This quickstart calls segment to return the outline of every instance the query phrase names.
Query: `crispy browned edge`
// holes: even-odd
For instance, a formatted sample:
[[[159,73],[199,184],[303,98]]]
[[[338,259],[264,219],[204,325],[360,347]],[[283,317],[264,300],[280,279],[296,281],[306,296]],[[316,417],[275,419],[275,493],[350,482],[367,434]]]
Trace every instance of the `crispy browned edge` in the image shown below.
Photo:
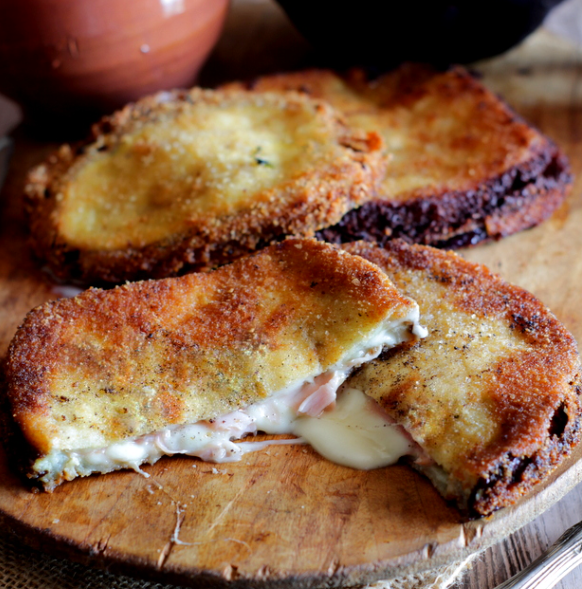
[[[507,427],[504,431],[505,436],[499,445],[487,449],[488,455],[477,456],[467,468],[479,469],[479,481],[468,497],[458,498],[471,517],[482,517],[513,503],[543,480],[570,455],[572,449],[580,440],[582,420],[582,371],[574,338],[543,304],[527,291],[507,283],[483,266],[465,261],[454,253],[437,250],[431,247],[408,244],[402,240],[394,240],[381,247],[365,242],[351,243],[344,246],[349,252],[361,256],[382,268],[397,287],[403,288],[407,270],[422,272],[427,280],[447,285],[456,301],[464,311],[498,317],[506,321],[532,343],[547,349],[547,362],[559,368],[568,378],[568,388],[549,391],[552,398],[552,417],[546,427],[526,431],[528,440],[535,448],[527,455],[513,453],[511,448],[523,443],[524,427],[530,427],[522,421],[519,428]],[[2,412],[0,423],[0,436],[13,450],[8,458],[21,472],[29,470],[31,464],[39,456],[30,453],[30,447],[10,418],[11,411],[6,392],[5,372],[6,366],[4,361],[0,378],[0,408]],[[516,373],[514,394],[499,410],[513,416],[520,414],[520,407],[528,404],[527,383]],[[392,353],[406,354],[406,346]],[[423,466],[414,465],[422,473]],[[430,477],[430,471],[423,472]]]
[[[510,168],[502,175],[484,180],[471,191],[443,191],[430,194],[428,190],[400,203],[387,200],[375,200],[364,204],[361,208],[348,212],[337,225],[317,232],[319,237],[334,244],[363,239],[383,244],[393,238],[401,238],[411,243],[417,243],[452,249],[471,246],[499,239],[536,226],[550,217],[567,196],[572,180],[567,159],[552,142],[548,140],[544,151],[534,155],[527,163]]]
[[[566,197],[572,181],[568,160],[553,142],[523,120],[502,100],[491,93],[463,67],[455,66],[445,72],[454,79],[460,90],[483,96],[489,105],[505,116],[507,125],[511,125],[526,146],[529,141],[527,134],[541,140],[540,148],[532,149],[529,159],[495,174],[484,177],[474,177],[473,187],[467,190],[448,190],[446,186],[433,185],[396,195],[385,194],[346,214],[339,223],[317,233],[320,238],[337,243],[362,239],[382,243],[399,237],[409,242],[448,248],[458,248],[498,239],[535,226],[547,219]],[[420,96],[423,85],[433,77],[444,73],[422,64],[407,63],[387,75],[399,77],[398,93],[392,100],[401,104],[416,100],[416,96]],[[316,81],[318,70],[306,70],[303,78],[300,72],[267,76],[264,80],[287,90],[294,90],[325,99],[325,89],[322,93]],[[362,70],[352,70],[344,74],[333,72],[356,90],[364,84],[374,83],[374,79]],[[262,77],[248,82],[243,86],[251,89],[261,86]],[[329,69],[320,71],[329,75]],[[476,99],[476,112],[480,108]]]
[[[252,255],[211,272],[164,279],[128,283],[109,290],[93,288],[84,291],[76,297],[51,300],[29,311],[18,328],[10,343],[0,376],[0,439],[6,442],[12,464],[27,479],[27,484],[42,488],[32,467],[36,460],[46,454],[46,438],[44,434],[24,425],[22,417],[47,412],[46,401],[53,395],[46,384],[46,376],[59,366],[68,343],[62,340],[62,325],[75,324],[78,331],[81,319],[89,317],[103,326],[113,322],[128,327],[145,338],[153,335],[152,330],[165,331],[155,326],[167,314],[172,315],[172,305],[183,287],[205,292],[218,306],[206,311],[206,319],[197,326],[196,337],[189,333],[176,333],[175,345],[188,348],[206,345],[220,351],[226,346],[247,345],[250,335],[277,347],[273,336],[279,328],[282,313],[288,312],[282,304],[278,318],[262,326],[261,333],[253,334],[253,314],[243,313],[244,320],[235,324],[224,321],[236,314],[236,309],[250,309],[257,300],[257,293],[250,288],[258,268],[255,260],[260,257],[285,261],[285,276],[295,276],[300,290],[312,281],[309,276],[318,277],[320,288],[326,291],[351,290],[353,278],[357,276],[360,291],[372,309],[385,309],[411,304],[409,300],[402,297],[383,272],[360,256],[345,255],[342,249],[315,239],[288,238]],[[183,421],[183,401],[161,393],[159,400],[169,423]],[[217,292],[209,278],[215,273],[221,273],[221,288]],[[281,269],[268,276],[272,284],[278,284]],[[116,342],[117,335],[114,329],[109,335],[109,341]],[[309,291],[316,292],[317,282],[312,282]],[[57,485],[69,479],[56,480]]]
[[[575,339],[548,309],[530,293],[504,281],[484,266],[466,261],[456,254],[424,246],[408,244],[402,240],[393,240],[381,247],[365,242],[346,244],[347,251],[361,256],[380,266],[403,293],[414,298],[414,292],[406,292],[406,271],[423,272],[427,282],[446,284],[452,298],[462,311],[485,317],[496,317],[508,323],[512,329],[518,330],[528,342],[544,351],[545,370],[555,370],[569,382],[566,388],[557,387],[544,391],[551,402],[551,418],[542,426],[534,427],[527,421],[527,409],[534,399],[527,385],[531,375],[517,367],[506,384],[511,392],[498,407],[498,416],[504,427],[503,436],[494,447],[488,447],[478,452],[463,466],[477,473],[479,481],[468,497],[460,498],[472,517],[481,517],[515,502],[548,476],[556,467],[568,457],[580,440],[582,420],[582,369]],[[515,449],[525,442],[534,448],[523,455]],[[406,348],[400,348],[391,353],[407,355]],[[415,464],[416,468],[430,477],[430,472]],[[422,318],[423,307],[419,300]],[[414,346],[423,346],[421,341]]]
[[[191,271],[206,270],[234,260],[287,235],[312,236],[315,231],[336,222],[349,210],[372,198],[385,170],[386,161],[381,152],[382,139],[374,133],[364,133],[347,127],[340,114],[323,101],[316,101],[320,116],[332,117],[336,128],[336,142],[345,149],[346,157],[311,170],[299,178],[280,186],[280,194],[295,193],[294,201],[286,205],[282,199],[269,199],[270,205],[257,205],[232,216],[213,221],[140,248],[128,248],[111,251],[94,251],[77,248],[66,242],[59,234],[56,200],[62,178],[93,143],[105,150],[116,144],[122,136],[142,121],[155,120],[156,113],[172,104],[188,103],[200,99],[201,94],[211,92],[195,88],[188,91],[177,90],[144,98],[103,119],[93,126],[89,138],[72,146],[67,143],[29,172],[24,192],[24,202],[31,234],[31,244],[37,257],[45,261],[56,277],[88,283],[117,283],[125,281],[172,276]],[[312,99],[297,93],[287,93],[290,103]],[[220,90],[213,95],[220,96]]]

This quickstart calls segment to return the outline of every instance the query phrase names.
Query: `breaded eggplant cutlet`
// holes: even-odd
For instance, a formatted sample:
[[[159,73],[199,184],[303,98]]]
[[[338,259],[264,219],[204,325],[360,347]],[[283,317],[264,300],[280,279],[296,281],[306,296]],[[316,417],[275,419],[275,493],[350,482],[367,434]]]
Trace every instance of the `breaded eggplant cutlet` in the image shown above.
[[[316,415],[334,401],[337,388],[354,368],[381,353],[383,349],[417,337],[418,330],[418,304],[399,294],[386,275],[369,261],[313,239],[289,239],[215,271],[128,284],[109,290],[91,289],[74,298],[54,300],[30,312],[10,345],[6,367],[6,395],[15,427],[9,446],[12,455],[19,458],[25,474],[47,490],[74,478],[152,463],[165,454],[187,454],[217,461],[238,460],[246,446],[230,441],[261,430],[270,433],[290,433],[297,416]]]
[[[369,362],[342,385],[359,390],[376,400],[392,419],[407,431],[425,454],[411,464],[428,477],[445,498],[455,500],[461,508],[474,516],[486,515],[515,501],[539,483],[568,456],[580,438],[581,412],[581,367],[575,340],[543,304],[526,291],[503,281],[483,266],[467,262],[453,253],[393,240],[383,248],[362,242],[346,245],[346,250],[364,257],[383,269],[401,292],[417,301],[428,336],[414,343],[396,348]]]
[[[390,463],[402,456],[432,481],[440,493],[471,517],[485,516],[516,501],[549,476],[579,442],[582,415],[580,362],[575,341],[561,323],[532,295],[499,279],[483,266],[467,262],[453,253],[393,240],[383,247],[365,242],[344,245],[346,254],[315,240],[290,239],[210,273],[126,285],[109,291],[92,289],[73,299],[56,300],[30,312],[9,348],[5,390],[13,421],[9,444],[27,476],[47,490],[75,477],[153,463],[165,454],[188,454],[212,461],[234,460],[257,447],[231,441],[259,431],[303,435],[321,454],[346,465],[340,456],[353,442],[355,429],[374,442],[355,449],[359,468],[376,468],[371,450],[391,453]],[[345,424],[329,452],[329,417]],[[378,439],[372,431],[390,429],[390,437]],[[427,331],[418,325],[418,306]],[[375,448],[379,444],[395,444],[399,447]]]
[[[362,70],[354,70],[345,76],[326,70],[313,70],[262,77],[246,84],[234,83],[225,87],[248,87],[258,92],[298,90],[310,96],[326,100],[344,114],[349,124],[380,133],[392,158],[377,198],[347,213],[337,225],[321,231],[320,236],[330,241],[343,242],[361,239],[382,243],[392,238],[402,237],[408,241],[443,247],[461,247],[503,237],[534,226],[546,219],[564,199],[571,180],[567,160],[553,142],[522,120],[501,100],[459,66],[442,73],[418,64],[406,64],[391,72],[370,80]]]
[[[316,231],[338,222],[346,212],[371,198],[386,166],[378,134],[349,130],[337,112],[324,102],[296,94],[195,90],[167,92],[140,100],[96,124],[88,140],[76,146],[65,145],[30,172],[25,190],[25,202],[35,252],[60,279],[76,279],[86,283],[114,282],[144,278],[173,276],[187,271],[207,269],[233,260],[286,235],[311,236]]]

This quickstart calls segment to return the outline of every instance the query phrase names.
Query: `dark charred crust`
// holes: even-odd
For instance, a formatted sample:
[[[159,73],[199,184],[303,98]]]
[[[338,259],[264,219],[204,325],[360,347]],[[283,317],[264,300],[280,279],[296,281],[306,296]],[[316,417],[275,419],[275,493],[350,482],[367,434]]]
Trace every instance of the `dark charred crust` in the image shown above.
[[[468,505],[468,511],[471,516],[478,517],[489,514],[509,504],[514,503],[538,484],[566,458],[570,455],[572,448],[580,442],[581,419],[579,407],[569,407],[573,413],[571,417],[566,413],[566,404],[561,404],[551,421],[547,437],[539,449],[530,455],[515,456],[510,453],[500,459],[496,467],[486,476],[482,477],[471,493]]]
[[[340,243],[360,240],[375,241],[382,245],[393,238],[401,238],[409,242],[454,249],[500,239],[516,232],[534,227],[549,217],[562,202],[572,181],[568,160],[550,143],[546,152],[530,162],[507,171],[503,176],[489,180],[475,190],[460,192],[447,192],[440,194],[421,194],[400,202],[388,200],[375,200],[347,213],[337,225],[318,232],[318,238],[334,243]]]
[[[563,436],[566,430],[569,420],[568,413],[567,415],[565,403],[562,403],[555,412],[551,420],[551,424],[549,430],[550,436],[554,436],[559,438]]]

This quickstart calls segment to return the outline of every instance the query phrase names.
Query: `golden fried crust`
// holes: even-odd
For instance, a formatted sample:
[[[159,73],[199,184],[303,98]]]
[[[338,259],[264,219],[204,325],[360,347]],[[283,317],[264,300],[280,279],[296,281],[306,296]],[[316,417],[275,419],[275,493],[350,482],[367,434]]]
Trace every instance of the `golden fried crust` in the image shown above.
[[[574,339],[552,314],[528,292],[506,283],[483,267],[466,261],[452,253],[421,246],[411,246],[395,239],[383,249],[363,242],[346,245],[346,250],[364,257],[382,268],[401,291],[418,302],[423,323],[429,331],[428,337],[411,346],[397,348],[365,366],[345,384],[360,389],[379,401],[388,413],[412,435],[437,465],[415,465],[429,476],[444,495],[455,499],[475,515],[485,515],[516,500],[542,479],[567,455],[580,438],[581,402],[580,362]]]
[[[158,94],[144,99],[101,121],[86,142],[75,147],[64,145],[44,163],[30,172],[24,194],[34,249],[58,277],[78,279],[85,282],[119,282],[129,279],[172,276],[190,270],[202,270],[231,261],[285,235],[311,236],[316,231],[339,221],[346,212],[370,199],[386,167],[378,134],[348,130],[336,111],[324,103],[295,93],[258,94],[241,91],[195,90]]]
[[[192,274],[177,278],[128,284],[111,290],[91,289],[74,298],[52,301],[30,312],[10,345],[6,369],[7,393],[13,419],[28,443],[28,456],[43,456],[52,451],[107,447],[109,443],[154,432],[168,426],[207,420],[263,399],[269,395],[328,370],[389,320],[404,321],[416,304],[400,295],[384,273],[368,261],[312,239],[290,239],[213,272]]]
[[[311,96],[327,100],[346,115],[347,122],[363,129],[373,129],[381,134],[393,158],[377,198],[362,207],[347,214],[337,226],[322,231],[322,237],[335,242],[362,239],[383,242],[390,238],[401,237],[414,242],[451,247],[458,247],[505,236],[541,223],[561,203],[571,180],[567,161],[552,142],[516,116],[505,104],[459,66],[443,73],[418,64],[407,64],[372,81],[359,69],[343,77],[329,70],[314,70],[263,77],[246,85],[256,91],[299,90]],[[226,87],[242,87],[233,83]]]

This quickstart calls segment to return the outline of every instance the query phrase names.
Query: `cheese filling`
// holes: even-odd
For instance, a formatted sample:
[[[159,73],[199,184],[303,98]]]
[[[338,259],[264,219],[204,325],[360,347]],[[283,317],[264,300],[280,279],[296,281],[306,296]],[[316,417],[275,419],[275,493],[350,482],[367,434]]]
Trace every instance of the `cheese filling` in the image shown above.
[[[368,470],[394,464],[403,456],[418,455],[419,451],[416,443],[408,436],[401,427],[395,424],[376,402],[357,389],[347,388],[341,392],[334,407],[317,418],[309,417],[299,417],[293,424],[293,433],[305,440],[322,456],[335,463],[362,470]]]
[[[354,368],[377,357],[384,349],[392,347],[410,339],[412,333],[418,337],[426,337],[426,330],[418,324],[418,310],[415,316],[382,328],[363,344],[354,348],[338,365],[323,373],[296,384],[271,396],[263,401],[215,418],[190,424],[172,425],[154,433],[113,443],[105,447],[74,450],[55,450],[35,462],[35,469],[43,482],[49,484],[61,474],[67,480],[97,472],[104,473],[127,467],[140,471],[139,466],[145,463],[152,464],[165,455],[184,454],[219,463],[240,460],[243,455],[271,444],[309,443],[322,455],[334,462],[360,469],[370,469],[394,463],[402,456],[416,453],[413,442],[406,436],[401,428],[392,424],[376,403],[355,389],[347,389],[336,402],[338,389]],[[262,442],[233,442],[259,432],[270,434],[291,434],[299,437],[289,440],[270,440]]]

